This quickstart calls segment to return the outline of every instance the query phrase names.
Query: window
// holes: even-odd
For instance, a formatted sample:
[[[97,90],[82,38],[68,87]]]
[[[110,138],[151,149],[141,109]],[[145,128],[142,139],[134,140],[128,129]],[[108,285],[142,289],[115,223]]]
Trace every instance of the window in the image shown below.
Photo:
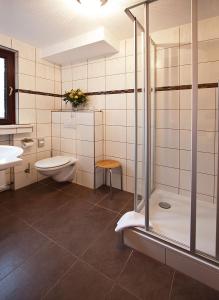
[[[1,125],[6,124],[14,124],[15,122],[15,95],[14,91],[15,85],[15,56],[13,52],[2,49],[0,49],[0,123]]]

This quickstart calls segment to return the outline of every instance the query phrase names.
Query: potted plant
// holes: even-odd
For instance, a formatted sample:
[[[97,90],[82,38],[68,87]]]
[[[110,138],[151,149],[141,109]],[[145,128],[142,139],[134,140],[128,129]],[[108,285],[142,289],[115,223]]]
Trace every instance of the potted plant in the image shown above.
[[[64,95],[64,99],[63,99],[65,102],[66,103],[70,102],[72,104],[73,110],[78,110],[79,107],[83,107],[87,103],[88,99],[86,95],[79,89],[73,90],[73,89],[69,91],[66,91]]]

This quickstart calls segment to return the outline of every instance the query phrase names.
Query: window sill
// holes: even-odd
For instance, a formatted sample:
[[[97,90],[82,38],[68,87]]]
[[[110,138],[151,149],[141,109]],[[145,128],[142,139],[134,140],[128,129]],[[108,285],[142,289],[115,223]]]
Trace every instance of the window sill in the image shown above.
[[[13,124],[11,125],[0,125],[0,135],[12,135],[16,134],[29,133],[33,132],[33,126],[30,124]]]

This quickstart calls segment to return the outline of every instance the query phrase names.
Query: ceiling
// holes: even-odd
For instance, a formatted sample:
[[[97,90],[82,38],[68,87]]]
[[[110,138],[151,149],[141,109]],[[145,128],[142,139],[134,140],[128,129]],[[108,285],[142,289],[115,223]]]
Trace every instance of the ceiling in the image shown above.
[[[141,1],[142,0],[108,0],[108,3],[103,7],[99,13],[83,11],[76,0],[0,0],[0,33],[5,34],[29,43],[37,47],[45,47],[85,33],[95,29],[100,26],[103,26],[119,39],[131,37],[133,33],[132,24],[123,11],[126,7]],[[159,0],[151,4],[150,21],[152,31],[163,29],[188,22],[190,18],[190,0]],[[219,15],[219,0],[198,0],[199,6],[199,17],[202,18]],[[141,19],[143,16],[142,9],[135,12]]]

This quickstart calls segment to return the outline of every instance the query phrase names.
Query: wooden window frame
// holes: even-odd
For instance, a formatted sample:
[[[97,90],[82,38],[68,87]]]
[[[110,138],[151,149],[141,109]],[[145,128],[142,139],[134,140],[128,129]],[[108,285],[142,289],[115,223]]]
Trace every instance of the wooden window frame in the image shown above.
[[[0,57],[5,59],[6,77],[5,97],[6,101],[5,102],[5,106],[6,114],[4,119],[0,119],[0,125],[13,124],[15,124],[15,53],[9,50],[4,49],[0,48]],[[11,88],[13,89],[11,95],[9,95]]]

